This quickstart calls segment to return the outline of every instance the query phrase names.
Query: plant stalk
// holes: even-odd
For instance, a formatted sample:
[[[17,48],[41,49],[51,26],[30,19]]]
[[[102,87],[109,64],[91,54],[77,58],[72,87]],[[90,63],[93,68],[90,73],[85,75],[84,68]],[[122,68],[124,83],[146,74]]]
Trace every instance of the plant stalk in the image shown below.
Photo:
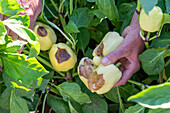
[[[36,112],[34,113],[37,113],[37,109],[40,101],[41,101],[42,95],[42,91],[39,99],[37,103],[34,111]]]
[[[125,113],[124,106],[122,102],[121,96],[119,90],[118,86],[117,88],[116,86],[118,95],[120,106],[122,113]]]
[[[42,113],[44,113],[45,105],[45,104],[47,97],[49,91],[47,89],[47,91],[44,98],[43,102]]]

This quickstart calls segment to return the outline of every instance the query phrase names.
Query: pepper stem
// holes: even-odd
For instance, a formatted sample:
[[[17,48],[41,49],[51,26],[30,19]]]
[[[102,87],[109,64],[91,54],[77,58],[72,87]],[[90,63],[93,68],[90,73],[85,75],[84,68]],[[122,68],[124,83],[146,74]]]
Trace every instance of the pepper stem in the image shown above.
[[[120,67],[122,63],[119,62],[114,66],[119,67]]]

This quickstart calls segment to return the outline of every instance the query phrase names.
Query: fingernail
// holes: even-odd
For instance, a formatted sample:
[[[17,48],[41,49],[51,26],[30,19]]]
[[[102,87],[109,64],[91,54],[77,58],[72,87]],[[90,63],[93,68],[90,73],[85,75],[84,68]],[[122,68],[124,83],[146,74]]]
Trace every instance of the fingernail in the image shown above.
[[[103,57],[105,58],[102,58],[101,63],[106,65],[111,63],[107,57]]]

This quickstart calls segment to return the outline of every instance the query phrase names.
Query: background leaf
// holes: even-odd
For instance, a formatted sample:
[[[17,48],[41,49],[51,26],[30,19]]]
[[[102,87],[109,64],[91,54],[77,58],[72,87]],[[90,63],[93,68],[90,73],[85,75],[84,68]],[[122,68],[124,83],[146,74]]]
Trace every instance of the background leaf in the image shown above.
[[[7,19],[8,20],[12,21],[13,20],[19,22],[20,24],[25,26],[25,27],[29,27],[30,23],[30,17],[27,15],[17,15],[13,16]],[[21,23],[22,23],[23,24],[21,24]]]
[[[103,98],[96,94],[94,94],[93,96],[92,94],[91,100],[92,102],[88,104],[84,104],[83,107],[83,112],[86,113],[107,113],[108,111],[108,107],[107,103],[104,98]]]
[[[2,13],[4,15],[11,16],[19,14],[21,11],[25,11],[25,9],[21,8],[17,1],[18,0],[1,0],[0,3],[0,13]]]
[[[128,97],[129,97],[135,94],[140,90],[136,89],[134,85],[126,84],[127,85],[119,86],[119,89],[121,97],[123,97],[125,100],[126,101]],[[117,93],[117,89],[115,88],[113,88],[108,92],[103,95],[108,99],[114,102],[119,103],[118,94]]]
[[[91,19],[89,15],[88,14],[88,8],[84,7],[86,8],[79,8],[73,11],[72,16],[71,14],[70,20],[74,22],[77,27],[78,28],[83,27],[87,28],[89,24],[91,21]]]
[[[80,88],[78,84],[74,83],[70,83],[64,82],[63,83],[59,85],[57,89],[58,89],[60,93],[63,97],[64,100],[67,101],[72,100],[72,99],[77,102],[81,104],[88,103],[90,103],[90,99],[88,95],[84,93],[82,93]]]
[[[148,113],[169,113],[170,111],[170,109],[150,109]]]
[[[169,47],[170,45],[170,40],[169,35],[170,37],[170,32],[164,32],[166,33],[162,33],[160,36],[160,37],[157,38],[152,41],[151,46],[151,47],[156,48],[162,48]]]
[[[136,8],[136,3],[135,2],[131,2],[129,3],[122,3],[119,7],[119,13],[120,21],[122,21],[123,22],[121,26],[120,33],[122,33],[125,28],[129,25],[130,25],[131,20],[133,16],[134,12]]]
[[[134,105],[136,106],[130,106],[127,110],[126,108],[125,113],[144,113],[145,109],[146,108],[138,104]]]
[[[170,14],[170,0],[165,0],[166,8],[167,13]]]
[[[10,108],[10,98],[11,92],[10,88],[6,88],[2,94],[1,93],[0,100],[0,108],[2,108],[6,110],[9,110]]]
[[[163,70],[165,62],[164,61],[164,54],[165,50],[159,50],[161,51],[153,49],[149,49],[147,50],[140,55],[139,54],[139,58],[142,64],[142,67],[146,73],[150,75],[154,75],[158,74]]]
[[[115,4],[115,0],[95,0],[98,7],[111,21],[112,19],[114,23],[118,22],[119,21],[119,17],[117,8]]]
[[[0,45],[3,44],[5,44],[6,40],[5,42],[5,36],[7,32],[3,23],[2,22],[1,20],[0,22],[0,32],[1,30],[0,35]]]
[[[83,28],[78,29],[80,30],[80,34],[79,32],[78,34],[77,38],[78,36],[78,41],[76,46],[83,51],[84,54],[85,52],[85,50],[89,43],[90,39],[90,34],[88,30],[89,29]]]
[[[62,98],[57,97],[50,94],[48,94],[47,99],[47,103],[55,112],[60,113],[70,113],[69,110],[67,103],[65,101],[64,102]]]
[[[3,21],[4,25],[8,26],[10,29],[23,39],[28,41],[32,46],[32,47],[36,52],[36,54],[39,54],[40,50],[40,45],[38,41],[38,39],[35,35],[33,31],[22,25],[21,26],[21,21],[17,19],[12,18],[12,19],[10,18],[8,19]]]
[[[64,30],[68,32],[69,33],[76,33],[80,32],[78,29],[78,28],[75,23],[71,20],[70,20],[68,24],[64,27]]]
[[[138,103],[143,106],[150,108],[155,108],[153,109],[160,108],[170,108],[170,94],[169,90],[170,86],[170,83],[166,83],[162,84],[153,86],[151,86],[147,89],[142,91],[135,95],[128,98],[129,101],[133,101]]]
[[[140,4],[142,7],[143,8],[144,8],[145,13],[148,14],[158,2],[158,0],[139,0]]]
[[[40,77],[48,73],[48,71],[46,71],[44,67],[34,58],[32,58],[26,59],[26,56],[24,55],[15,55],[8,54],[1,56],[2,57],[2,61],[4,65],[4,71],[12,78],[16,81],[21,80],[23,82],[29,82],[33,80],[35,80]]]
[[[16,95],[14,91],[11,91],[10,104],[10,113],[22,113],[27,112],[28,113],[29,111],[26,101],[22,98]]]

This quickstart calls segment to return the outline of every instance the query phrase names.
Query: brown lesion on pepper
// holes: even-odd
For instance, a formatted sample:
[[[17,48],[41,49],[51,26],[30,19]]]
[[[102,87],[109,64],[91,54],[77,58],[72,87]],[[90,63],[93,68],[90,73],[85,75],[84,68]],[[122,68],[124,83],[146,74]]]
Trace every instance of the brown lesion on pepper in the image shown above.
[[[66,61],[71,57],[69,53],[64,49],[60,48],[59,47],[55,55],[55,56],[59,64],[60,62],[60,64],[65,61]]]
[[[90,90],[98,90],[104,85],[105,81],[103,78],[103,74],[99,74],[95,71],[89,76],[88,81],[88,86]]]
[[[103,53],[104,45],[103,40],[97,48],[96,47],[95,53],[98,57],[99,56],[103,57],[104,56]]]
[[[47,31],[44,27],[40,26],[39,26],[37,30],[37,34],[42,37],[48,36],[47,35]]]
[[[85,59],[84,61],[84,65],[80,65],[79,68],[79,72],[80,76],[82,76],[86,78],[87,80],[88,78],[93,71],[92,66],[94,66],[94,65],[89,59]]]

